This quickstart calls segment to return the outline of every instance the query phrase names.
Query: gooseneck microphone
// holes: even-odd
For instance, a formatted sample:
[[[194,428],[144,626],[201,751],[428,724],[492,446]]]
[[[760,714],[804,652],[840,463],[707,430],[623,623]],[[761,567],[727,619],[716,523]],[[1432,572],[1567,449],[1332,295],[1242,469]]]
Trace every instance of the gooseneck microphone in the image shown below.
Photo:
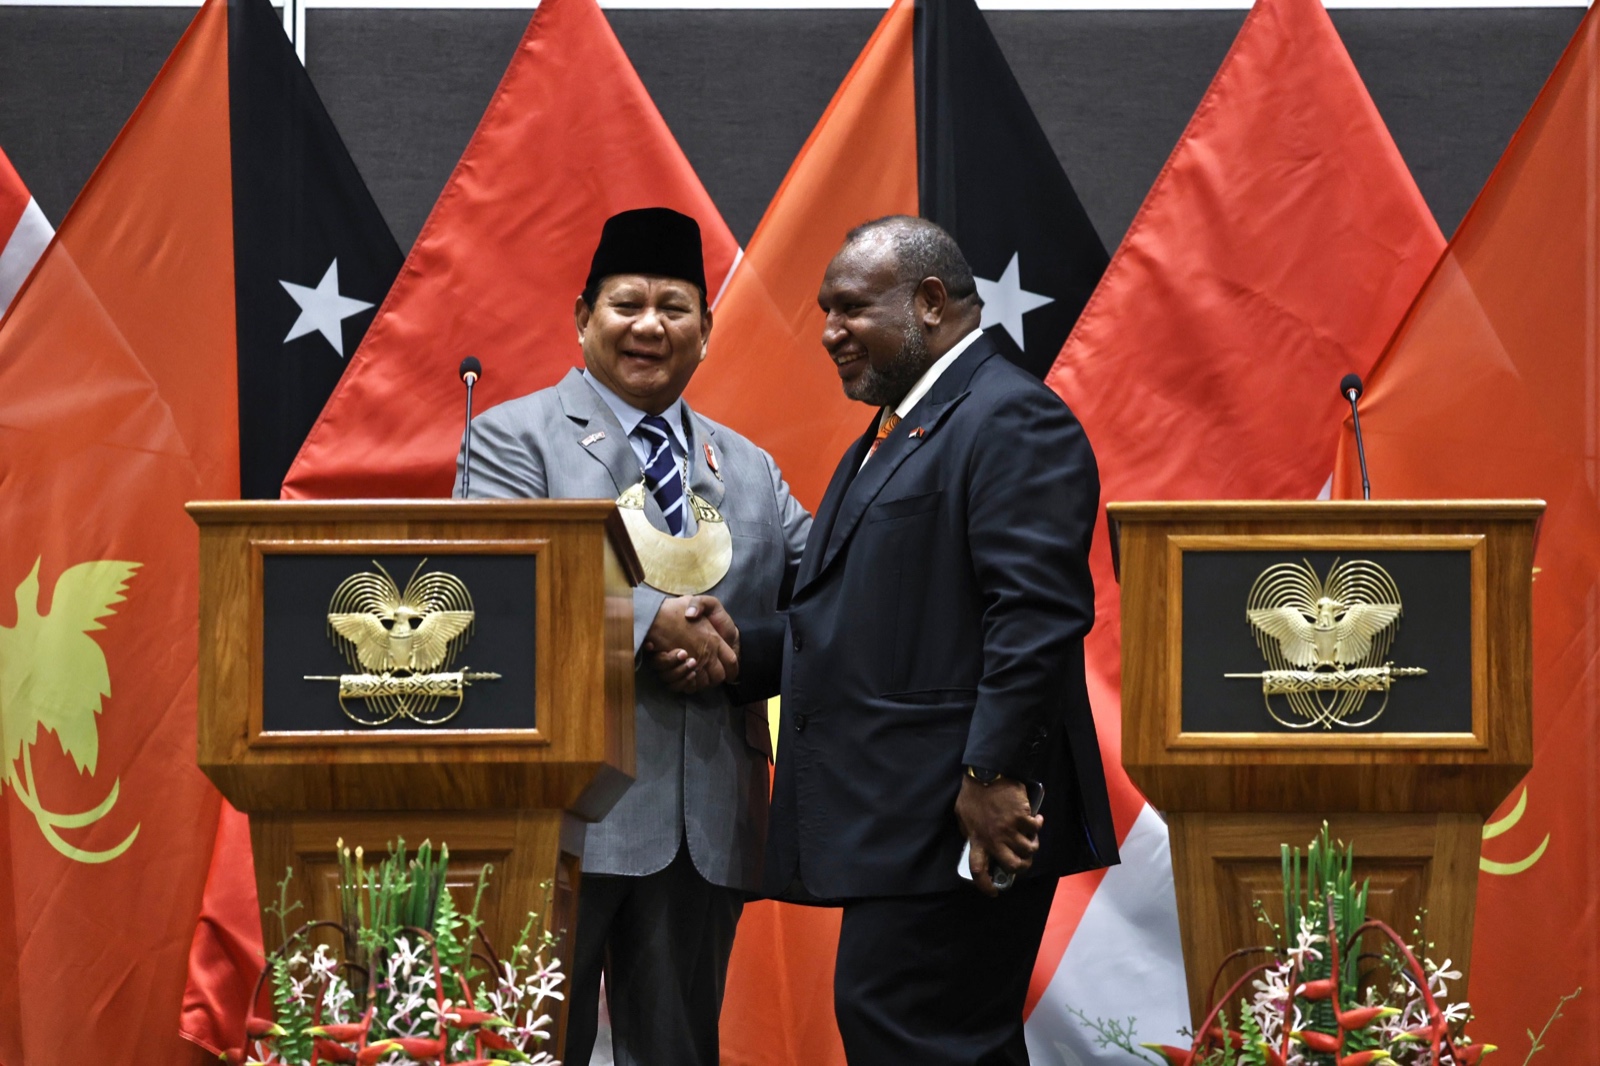
[[[465,499],[469,496],[473,407],[473,387],[483,372],[479,359],[473,356],[468,356],[461,361],[457,372],[466,386],[466,418],[464,438],[464,460],[462,480],[461,498]]]
[[[1339,386],[1340,393],[1350,404],[1361,472],[1363,499],[1370,500],[1370,486],[1358,411],[1358,401],[1364,390],[1360,377],[1354,373],[1348,373],[1342,379]]]

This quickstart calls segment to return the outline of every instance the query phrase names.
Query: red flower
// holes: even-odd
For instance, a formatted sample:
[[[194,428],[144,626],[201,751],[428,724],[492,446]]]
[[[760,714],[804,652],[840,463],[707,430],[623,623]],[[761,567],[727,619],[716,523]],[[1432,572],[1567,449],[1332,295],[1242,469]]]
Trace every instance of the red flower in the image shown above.
[[[1289,1035],[1294,1039],[1302,1043],[1310,1050],[1321,1053],[1336,1053],[1340,1048],[1340,1042],[1334,1035],[1313,1031],[1291,1031]]]

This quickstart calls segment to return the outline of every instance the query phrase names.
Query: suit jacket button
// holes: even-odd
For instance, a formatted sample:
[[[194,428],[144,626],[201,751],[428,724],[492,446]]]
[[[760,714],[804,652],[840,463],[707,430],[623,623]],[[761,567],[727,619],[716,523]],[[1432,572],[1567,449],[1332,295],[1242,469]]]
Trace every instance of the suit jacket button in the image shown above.
[[[792,647],[795,652],[800,652],[803,647],[803,641],[801,637],[797,632],[792,637]]]
[[[796,732],[804,732],[807,722],[807,716],[804,714],[796,714],[794,721],[794,727]]]

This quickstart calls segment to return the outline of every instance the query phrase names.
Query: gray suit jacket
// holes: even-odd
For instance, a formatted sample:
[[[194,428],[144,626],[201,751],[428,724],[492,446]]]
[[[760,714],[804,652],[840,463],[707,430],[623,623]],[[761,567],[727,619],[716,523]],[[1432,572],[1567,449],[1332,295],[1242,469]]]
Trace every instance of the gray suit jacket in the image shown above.
[[[605,819],[589,827],[583,865],[587,872],[641,876],[666,868],[685,838],[697,870],[713,884],[755,892],[760,885],[769,801],[765,751],[747,741],[746,707],[733,705],[722,687],[688,697],[666,690],[646,664],[636,671],[636,779]],[[495,407],[474,419],[470,489],[475,498],[613,498],[643,478],[639,463],[616,417],[576,369],[556,385]],[[811,517],[793,498],[771,457],[738,433],[691,412],[688,427],[691,487],[723,514],[733,538],[733,560],[728,574],[711,591],[740,623],[775,616],[786,577],[791,581],[810,528]],[[642,584],[634,592],[634,641],[636,655],[666,594]],[[668,528],[652,496],[646,493],[646,515],[657,528]],[[709,468],[704,451],[708,443],[718,458],[720,478]]]

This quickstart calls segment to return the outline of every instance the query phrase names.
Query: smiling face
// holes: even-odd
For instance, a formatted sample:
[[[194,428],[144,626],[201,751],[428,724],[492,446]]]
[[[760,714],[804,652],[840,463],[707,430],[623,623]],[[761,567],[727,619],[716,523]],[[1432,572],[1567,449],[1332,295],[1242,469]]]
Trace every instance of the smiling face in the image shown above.
[[[679,398],[704,356],[712,322],[710,312],[704,309],[700,293],[691,281],[660,276],[627,274],[605,277],[597,290],[592,308],[579,297],[574,312],[586,365],[590,372],[627,403],[649,414],[659,414]]]
[[[901,280],[895,250],[882,241],[864,240],[847,245],[830,263],[817,299],[826,319],[821,343],[835,364],[847,397],[876,406],[892,406],[901,400],[934,360],[924,337],[917,298],[919,282]]]

